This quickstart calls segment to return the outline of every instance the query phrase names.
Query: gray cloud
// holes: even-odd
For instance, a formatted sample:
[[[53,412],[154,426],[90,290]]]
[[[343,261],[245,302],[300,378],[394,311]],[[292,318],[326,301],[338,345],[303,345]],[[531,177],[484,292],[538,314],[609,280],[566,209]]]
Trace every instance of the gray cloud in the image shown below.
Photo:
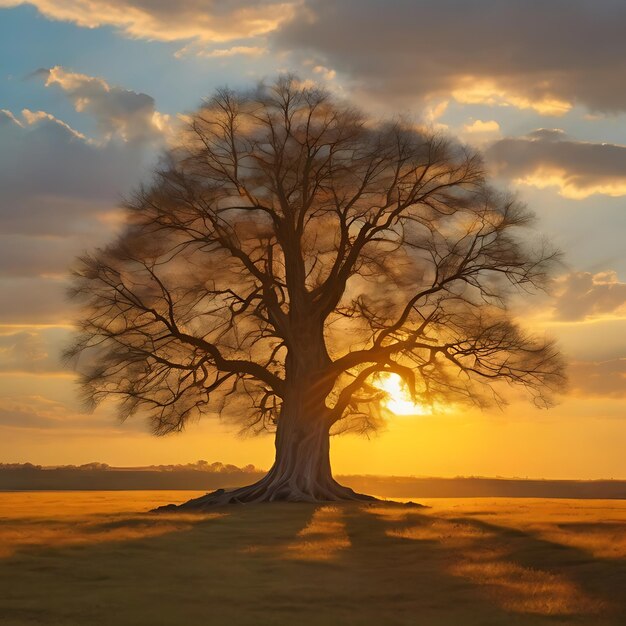
[[[622,398],[626,397],[626,358],[623,357],[600,362],[594,362],[578,361],[571,364],[569,368],[570,385],[572,393],[577,395],[599,397]]]
[[[0,289],[2,293],[2,305],[0,309],[0,324],[65,324],[72,321],[72,313],[65,294],[68,286],[67,281],[58,279],[43,277],[29,277],[25,278],[4,278],[0,280]]]
[[[41,415],[28,409],[20,408],[8,409],[0,408],[0,426],[9,426],[13,427],[34,429],[47,428],[54,428],[59,426],[62,422],[58,419],[45,415]]]
[[[278,48],[298,51],[352,79],[356,87],[384,98],[403,96],[411,101],[426,96],[450,97],[454,92],[460,101],[497,103],[534,108],[543,113],[562,113],[574,102],[599,111],[626,111],[626,82],[622,79],[626,70],[626,39],[624,35],[626,4],[620,0],[554,0],[548,3],[537,0],[476,0],[470,3],[465,0],[397,1],[390,4],[384,0],[307,0],[294,19],[281,27],[274,38]]]
[[[122,197],[141,181],[147,164],[154,156],[155,142],[135,135],[127,140],[116,134],[107,141],[98,143],[78,133],[66,124],[46,113],[25,110],[19,117],[7,111],[0,112],[0,190],[0,289],[2,293],[0,323],[60,323],[69,321],[71,314],[65,296],[67,270],[77,254],[109,239],[120,219],[118,206]]]
[[[21,372],[37,374],[69,371],[62,362],[61,356],[64,347],[68,344],[72,330],[65,328],[49,328],[25,327],[20,329],[0,329],[0,372]]]
[[[0,0],[0,6],[35,5],[44,16],[92,28],[105,25],[116,27],[129,36],[168,41],[185,40],[204,45],[237,40],[239,44],[225,53],[263,50],[254,41],[261,35],[277,50],[291,52],[311,66],[323,67],[330,76],[337,70],[352,83],[354,90],[384,99],[403,98],[410,104],[425,97],[454,97],[461,101],[511,105],[551,114],[562,114],[577,102],[595,111],[614,112],[626,110],[626,82],[620,79],[626,71],[626,39],[623,35],[626,6],[621,0],[554,0],[548,3],[537,0],[475,0],[469,4],[466,0],[395,0],[392,5],[384,0],[233,0],[183,0],[179,2],[135,0],[76,2],[72,0]]]
[[[90,249],[99,242],[95,234],[85,234],[74,236],[51,236],[47,235],[35,236],[17,234],[7,235],[0,235],[0,278],[57,277],[67,275],[73,257],[67,255],[73,252],[79,253],[84,250]]]
[[[64,296],[65,282],[57,278],[66,273],[75,255],[111,237],[121,196],[140,181],[147,157],[146,150],[139,144],[117,140],[101,145],[95,144],[60,121],[44,113],[27,112],[18,118],[6,112],[0,114],[0,228],[0,288],[2,292],[1,323],[51,323],[68,319],[67,303]]]
[[[626,195],[626,146],[604,143],[593,143],[573,140],[557,129],[541,129],[525,136],[512,138],[504,138],[494,143],[485,153],[494,174],[540,187],[557,186],[563,196],[573,198],[583,198],[596,193],[614,196]]]
[[[63,432],[63,437],[74,435],[87,434],[103,436],[123,433],[127,435],[146,431],[146,424],[141,420],[132,420],[122,425],[117,425],[113,417],[102,412],[92,415],[77,412],[66,404],[39,396],[22,396],[18,398],[3,398],[3,404],[0,408],[0,428],[13,429],[33,429],[47,431],[54,433]]]
[[[116,135],[129,142],[159,141],[163,139],[163,133],[168,123],[168,117],[156,112],[154,99],[149,95],[110,85],[103,79],[69,71],[62,67],[56,66],[49,69],[38,70],[35,74],[44,78],[46,86],[58,86],[63,90],[74,105],[77,111],[86,113],[94,118],[102,135],[107,139]]]
[[[90,116],[96,121],[100,136],[94,139],[85,136],[46,112],[25,109],[19,114],[0,110],[0,284],[3,304],[0,310],[0,323],[65,323],[72,317],[65,295],[68,270],[77,255],[109,240],[124,217],[118,207],[122,198],[140,183],[155,155],[165,142],[167,119],[156,111],[153,97],[109,85],[103,80],[55,67],[37,72],[49,87],[60,88],[80,113]]]
[[[566,321],[574,321],[606,315],[626,315],[626,283],[620,282],[615,272],[608,271],[594,274],[587,272],[573,272],[562,278],[557,282],[557,288],[555,306],[555,314],[558,319]]]
[[[138,183],[145,168],[147,153],[143,144],[113,140],[101,146],[81,135],[59,120],[43,112],[34,113],[26,110],[20,120],[6,112],[0,115],[0,187],[3,193],[0,202],[0,222],[3,234],[18,233],[57,235],[72,233],[82,233],[93,228],[91,220],[94,216],[111,210],[119,203],[121,196]]]

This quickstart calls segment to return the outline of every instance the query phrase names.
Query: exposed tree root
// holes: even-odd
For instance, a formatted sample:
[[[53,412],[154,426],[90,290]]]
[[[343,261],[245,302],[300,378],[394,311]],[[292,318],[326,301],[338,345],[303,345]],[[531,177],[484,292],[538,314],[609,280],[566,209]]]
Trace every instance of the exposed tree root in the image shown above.
[[[358,493],[347,487],[341,485],[333,480],[331,484],[319,487],[313,491],[304,491],[288,484],[280,486],[267,484],[265,478],[257,483],[247,486],[230,490],[220,489],[188,501],[179,505],[171,504],[156,508],[152,512],[196,512],[208,510],[217,507],[234,504],[248,504],[268,502],[310,502],[308,503],[349,501],[358,502],[384,502],[372,496]]]
[[[341,485],[331,478],[324,481],[320,484],[308,485],[306,489],[301,488],[293,481],[276,481],[271,472],[255,484],[229,490],[220,489],[183,503],[179,505],[173,504],[163,505],[150,512],[201,512],[228,505],[279,502],[305,502],[309,503],[344,502],[380,503],[387,505],[393,505],[419,507],[424,506],[413,502],[401,503],[380,499],[370,495],[358,493],[348,487]]]

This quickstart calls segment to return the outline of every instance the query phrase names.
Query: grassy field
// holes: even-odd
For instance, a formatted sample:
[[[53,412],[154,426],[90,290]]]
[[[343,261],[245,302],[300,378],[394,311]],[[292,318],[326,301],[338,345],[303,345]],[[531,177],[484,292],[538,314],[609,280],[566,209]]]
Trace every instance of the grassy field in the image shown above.
[[[572,624],[626,625],[626,501],[510,499],[444,499],[420,500],[432,508],[416,509],[378,505],[364,506],[262,505],[231,508],[205,515],[151,515],[143,512],[156,505],[188,499],[194,492],[62,492],[0,493],[0,625],[9,626],[50,624],[90,626],[137,625],[165,626],[222,625],[399,625],[440,626]]]

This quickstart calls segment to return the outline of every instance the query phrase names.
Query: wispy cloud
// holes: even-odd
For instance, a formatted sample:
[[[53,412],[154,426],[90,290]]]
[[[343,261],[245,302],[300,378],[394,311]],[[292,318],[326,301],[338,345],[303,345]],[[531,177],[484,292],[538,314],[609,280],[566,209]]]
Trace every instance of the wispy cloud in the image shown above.
[[[554,309],[557,318],[566,321],[582,320],[610,315],[626,316],[626,283],[620,281],[615,271],[606,271],[593,274],[589,272],[573,272],[562,277],[556,282],[556,295]]]
[[[539,188],[556,187],[563,196],[573,199],[582,199],[594,194],[613,196],[626,195],[626,146],[607,143],[595,143],[575,140],[569,137],[560,129],[540,129],[524,136],[504,138],[492,145],[487,151],[486,155],[495,175],[514,180],[521,184],[534,186]]]
[[[572,393],[581,396],[618,398],[626,398],[626,357],[601,361],[575,361],[570,364],[569,369],[570,388]]]
[[[268,52],[267,48],[256,46],[233,46],[229,48],[222,48],[206,49],[204,46],[196,44],[190,44],[178,50],[174,55],[178,58],[182,58],[186,56],[193,56],[207,58],[224,59],[237,56],[254,57],[262,56]]]

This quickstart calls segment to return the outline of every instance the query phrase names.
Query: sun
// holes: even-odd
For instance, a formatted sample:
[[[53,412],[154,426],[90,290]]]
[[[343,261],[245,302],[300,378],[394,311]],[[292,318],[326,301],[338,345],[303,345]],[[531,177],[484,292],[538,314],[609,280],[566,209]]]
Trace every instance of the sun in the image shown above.
[[[430,408],[421,404],[417,404],[413,402],[406,386],[402,379],[398,374],[385,372],[377,376],[374,382],[374,386],[386,393],[387,397],[383,402],[383,406],[396,415],[430,415]]]

